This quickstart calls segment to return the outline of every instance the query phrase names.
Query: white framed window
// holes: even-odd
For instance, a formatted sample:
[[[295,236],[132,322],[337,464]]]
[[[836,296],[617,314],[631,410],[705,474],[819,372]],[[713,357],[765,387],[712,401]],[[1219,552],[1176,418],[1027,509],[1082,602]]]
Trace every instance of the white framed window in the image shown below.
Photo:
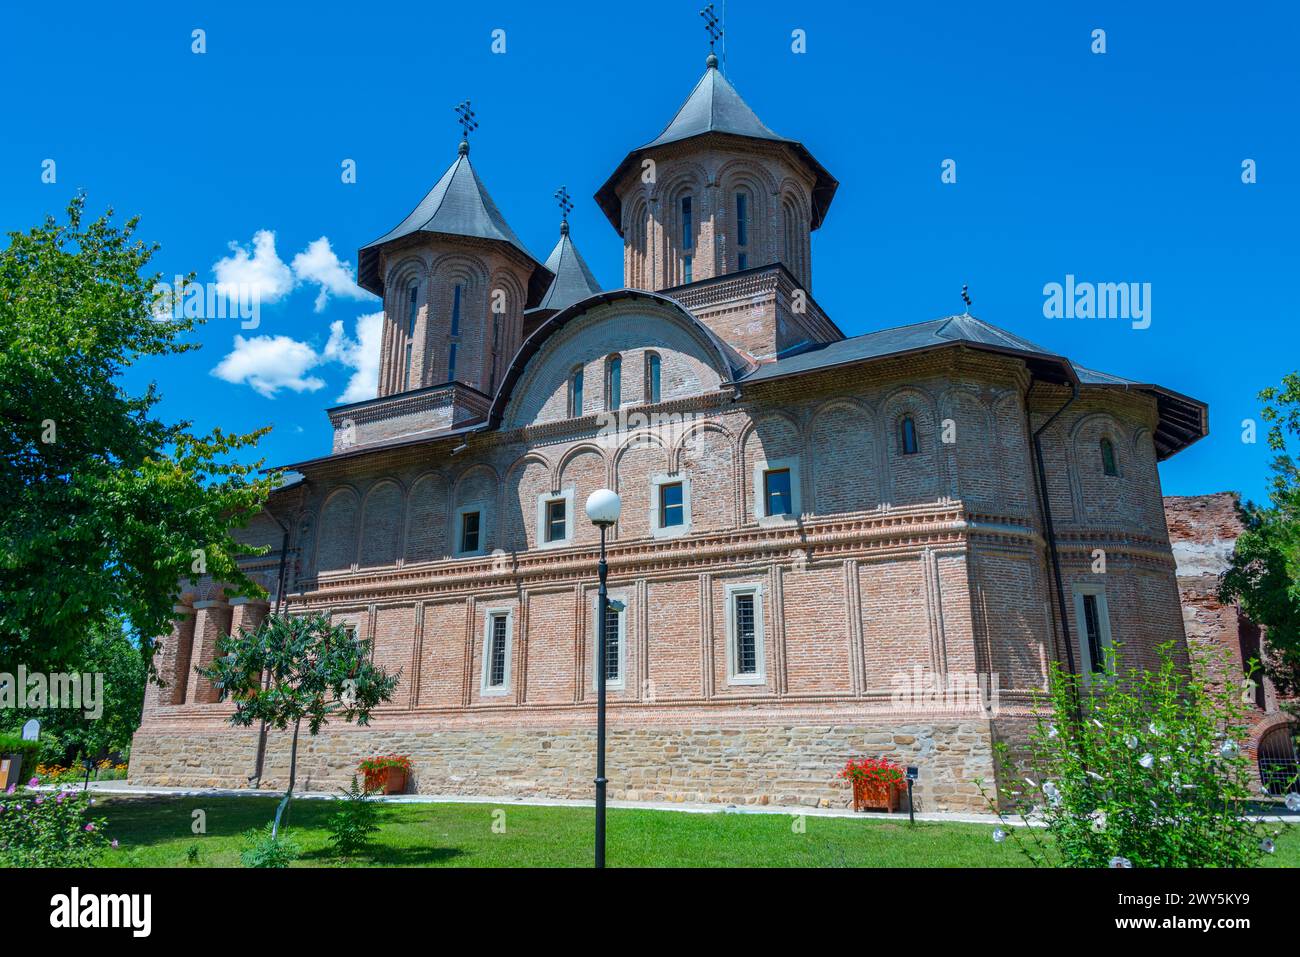
[[[606,621],[606,690],[621,690],[626,687],[627,643],[627,598],[625,594],[609,592],[611,603]],[[591,629],[592,691],[598,688],[599,594],[595,593],[592,599]],[[620,610],[613,606],[614,602],[621,603],[624,607]]]
[[[675,475],[661,474],[652,476],[648,526],[654,538],[670,538],[689,533],[691,525],[691,500],[690,481],[683,472]]]
[[[484,636],[482,659],[481,695],[487,697],[508,695],[511,677],[511,663],[513,636],[513,608],[489,608],[485,614]]]
[[[553,548],[567,546],[573,543],[574,525],[574,507],[575,489],[571,487],[559,491],[544,493],[538,496],[536,511],[536,544],[538,548]]]
[[[454,511],[451,529],[453,535],[452,552],[454,557],[472,557],[486,554],[488,519],[488,511],[486,503],[478,502],[464,505]]]
[[[727,646],[726,656],[728,684],[766,684],[764,642],[763,590],[760,583],[727,585],[725,589],[726,612],[725,617]]]
[[[1112,646],[1112,639],[1107,601],[1104,586],[1099,584],[1075,583],[1073,591],[1080,669],[1086,683],[1092,676],[1104,674]]]
[[[800,513],[801,505],[799,459],[793,458],[756,462],[754,467],[752,492],[756,519],[762,524],[780,524],[794,521]]]

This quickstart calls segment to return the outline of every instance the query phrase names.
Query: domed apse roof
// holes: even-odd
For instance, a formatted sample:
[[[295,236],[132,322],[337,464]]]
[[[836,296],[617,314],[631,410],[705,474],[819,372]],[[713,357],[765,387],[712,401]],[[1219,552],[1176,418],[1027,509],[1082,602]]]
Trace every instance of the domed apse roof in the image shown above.
[[[555,277],[543,298],[535,308],[539,310],[558,311],[600,292],[601,287],[570,237],[568,222],[561,224],[561,236],[544,265]]]
[[[372,293],[382,296],[382,278],[379,274],[379,249],[389,243],[419,232],[452,237],[469,237],[497,241],[510,245],[523,254],[533,266],[538,295],[551,275],[537,276],[538,269],[544,269],[510,227],[488,193],[469,161],[467,144],[462,142],[455,161],[409,215],[394,229],[361,248],[359,255],[358,284]]]
[[[816,179],[812,196],[812,230],[820,226],[839,183],[801,143],[778,135],[763,124],[716,66],[716,57],[710,55],[705,73],[669,124],[658,137],[628,154],[613,174],[595,195],[596,200],[615,228],[621,230],[620,204],[615,191],[618,184],[645,151],[671,143],[707,135],[721,135],[786,144]]]

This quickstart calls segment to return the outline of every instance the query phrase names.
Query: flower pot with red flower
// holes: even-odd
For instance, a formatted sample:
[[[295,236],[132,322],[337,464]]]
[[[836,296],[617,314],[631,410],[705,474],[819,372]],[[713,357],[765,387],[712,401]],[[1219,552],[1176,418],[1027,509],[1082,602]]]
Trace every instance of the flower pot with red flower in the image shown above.
[[[850,759],[838,776],[851,782],[853,794],[853,810],[858,811],[872,809],[893,812],[899,809],[901,793],[906,786],[906,774],[902,767],[886,759],[865,758],[860,760]]]
[[[409,776],[411,764],[409,757],[398,755],[387,755],[367,758],[360,762],[359,769],[364,777],[364,787],[367,792],[381,792],[385,794],[400,794],[405,792]]]

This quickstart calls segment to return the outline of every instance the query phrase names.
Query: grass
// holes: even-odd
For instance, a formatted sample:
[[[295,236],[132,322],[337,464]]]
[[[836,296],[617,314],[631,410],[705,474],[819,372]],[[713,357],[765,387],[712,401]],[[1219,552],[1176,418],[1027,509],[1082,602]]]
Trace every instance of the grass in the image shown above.
[[[944,823],[907,824],[907,819],[804,817],[802,834],[795,830],[793,817],[777,814],[704,814],[616,808],[608,811],[607,861],[610,866],[641,867],[1021,867],[1025,862],[1010,841],[994,844],[991,825]],[[369,853],[350,860],[339,860],[329,842],[325,821],[335,808],[334,802],[301,799],[292,804],[289,827],[303,854],[295,866],[498,867],[590,867],[594,813],[591,808],[543,807],[513,804],[391,804],[380,807],[380,830]],[[274,815],[275,798],[114,799],[100,802],[96,812],[108,818],[108,835],[121,841],[119,850],[107,852],[103,863],[110,866],[168,867],[187,866],[238,867],[244,831],[265,825]],[[1288,830],[1278,840],[1278,850],[1266,863],[1276,866],[1300,866],[1300,837]],[[195,809],[205,812],[207,834],[195,835],[191,829]],[[197,861],[187,861],[191,847],[197,847]]]

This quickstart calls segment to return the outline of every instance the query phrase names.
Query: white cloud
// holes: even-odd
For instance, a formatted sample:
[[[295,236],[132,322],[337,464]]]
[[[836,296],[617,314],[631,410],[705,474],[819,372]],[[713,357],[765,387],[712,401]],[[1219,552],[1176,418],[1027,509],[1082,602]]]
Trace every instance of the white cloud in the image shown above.
[[[323,353],[323,359],[337,361],[352,369],[353,373],[346,388],[337,401],[344,403],[356,402],[375,397],[377,390],[383,317],[382,312],[360,316],[356,322],[356,338],[350,338],[344,332],[344,323],[340,320],[331,324],[330,336]]]
[[[322,359],[308,344],[285,336],[260,336],[246,338],[237,334],[234,338],[234,347],[210,373],[216,377],[234,384],[247,384],[264,397],[273,398],[280,389],[287,389],[297,392],[314,392],[323,387],[326,382],[315,376],[306,376],[308,371],[321,363]]]
[[[291,264],[294,275],[299,282],[314,282],[320,285],[314,308],[316,312],[323,311],[330,295],[360,300],[373,298],[371,294],[360,288],[354,280],[351,264],[340,260],[333,250],[327,237],[323,236],[309,244],[305,250],[295,255]]]
[[[377,391],[383,312],[360,316],[355,322],[355,337],[346,335],[342,319],[330,325],[330,337],[319,354],[310,344],[284,336],[234,337],[233,348],[210,373],[216,377],[234,384],[246,384],[265,397],[274,398],[281,388],[299,392],[315,392],[326,385],[320,377],[306,373],[326,363],[338,363],[353,372],[338,402],[347,403],[373,398]]]
[[[251,255],[248,249],[233,240],[229,245],[232,255],[218,260],[212,267],[218,284],[256,297],[253,301],[265,304],[276,302],[293,290],[295,282],[292,270],[277,256],[274,231],[263,229],[254,234]]]

